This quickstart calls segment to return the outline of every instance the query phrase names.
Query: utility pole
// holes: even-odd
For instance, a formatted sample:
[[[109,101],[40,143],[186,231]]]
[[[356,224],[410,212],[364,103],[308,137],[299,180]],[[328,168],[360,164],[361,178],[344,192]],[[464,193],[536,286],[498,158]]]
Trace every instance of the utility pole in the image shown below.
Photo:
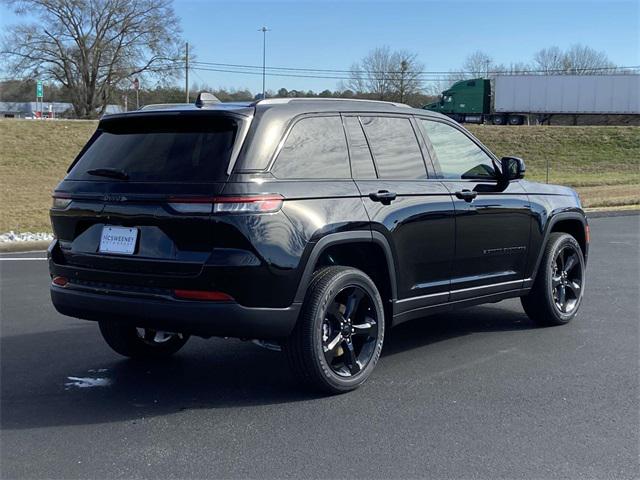
[[[186,103],[190,103],[189,86],[189,45],[187,41],[186,44],[185,66],[185,83],[186,99]]]
[[[262,78],[262,99],[266,98],[265,82],[266,72],[266,32],[271,30],[266,27],[267,26],[262,26],[258,31],[263,32],[263,66],[262,71],[263,69]]]
[[[134,78],[133,84],[136,94],[136,109],[137,111],[140,107],[139,102],[139,89],[140,83],[138,77]]]
[[[400,81],[400,103],[404,103],[405,89],[405,76],[408,69],[408,63],[406,60],[402,60],[400,64],[401,70],[400,69],[401,74]]]

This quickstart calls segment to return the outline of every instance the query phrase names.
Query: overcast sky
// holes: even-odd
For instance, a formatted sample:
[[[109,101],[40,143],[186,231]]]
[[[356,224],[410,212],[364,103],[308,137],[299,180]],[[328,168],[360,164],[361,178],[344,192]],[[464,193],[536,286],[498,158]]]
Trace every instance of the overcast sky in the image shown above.
[[[478,49],[485,51],[499,63],[528,62],[536,50],[553,45],[565,48],[578,42],[606,52],[612,61],[619,65],[639,65],[639,36],[640,14],[639,1],[548,1],[544,0],[478,1],[344,2],[304,1],[270,2],[175,0],[175,9],[182,22],[185,37],[193,46],[200,61],[228,64],[262,65],[262,33],[257,31],[263,24],[272,30],[267,33],[267,65],[278,67],[315,68],[345,70],[374,47],[383,45],[415,52],[428,71],[447,71],[459,68],[467,54]],[[261,89],[261,76],[236,73],[195,71],[192,76],[194,82],[205,82],[214,87],[248,88],[255,92]],[[336,89],[339,79],[299,78],[268,76],[267,89]],[[21,20],[3,5],[0,9],[0,29]]]

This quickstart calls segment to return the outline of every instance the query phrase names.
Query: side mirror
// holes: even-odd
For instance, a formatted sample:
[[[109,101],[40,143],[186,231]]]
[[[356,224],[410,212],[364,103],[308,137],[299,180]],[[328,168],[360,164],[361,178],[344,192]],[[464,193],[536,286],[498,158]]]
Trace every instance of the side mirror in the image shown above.
[[[501,160],[502,177],[503,181],[509,181],[518,179],[522,179],[525,175],[526,169],[524,161],[520,158],[516,157],[503,157]]]

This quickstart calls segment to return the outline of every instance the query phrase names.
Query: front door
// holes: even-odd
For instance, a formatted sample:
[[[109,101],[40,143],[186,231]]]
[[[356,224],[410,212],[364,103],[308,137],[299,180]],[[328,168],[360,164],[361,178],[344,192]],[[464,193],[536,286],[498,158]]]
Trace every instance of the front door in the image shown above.
[[[451,289],[451,301],[521,288],[528,253],[531,219],[531,209],[527,194],[519,182],[515,181],[504,184],[497,180],[494,162],[488,153],[461,129],[449,123],[424,119],[419,119],[434,152],[435,166],[443,183],[452,195],[455,209],[456,240]]]

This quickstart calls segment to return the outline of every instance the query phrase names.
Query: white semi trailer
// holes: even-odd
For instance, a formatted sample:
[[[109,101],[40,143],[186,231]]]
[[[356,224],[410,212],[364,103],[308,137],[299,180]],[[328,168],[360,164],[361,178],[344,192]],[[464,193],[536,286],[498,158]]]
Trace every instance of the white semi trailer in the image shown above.
[[[495,89],[494,112],[509,115],[520,113],[535,114],[640,114],[640,75],[632,74],[626,75],[520,75],[498,76],[495,80]]]
[[[533,114],[540,121],[548,120],[552,115],[592,115],[597,114],[640,115],[640,74],[613,74],[609,75],[496,75],[494,84],[489,80],[480,78],[458,81],[440,95],[439,101],[425,106],[425,109],[441,112],[461,122],[521,125]]]

